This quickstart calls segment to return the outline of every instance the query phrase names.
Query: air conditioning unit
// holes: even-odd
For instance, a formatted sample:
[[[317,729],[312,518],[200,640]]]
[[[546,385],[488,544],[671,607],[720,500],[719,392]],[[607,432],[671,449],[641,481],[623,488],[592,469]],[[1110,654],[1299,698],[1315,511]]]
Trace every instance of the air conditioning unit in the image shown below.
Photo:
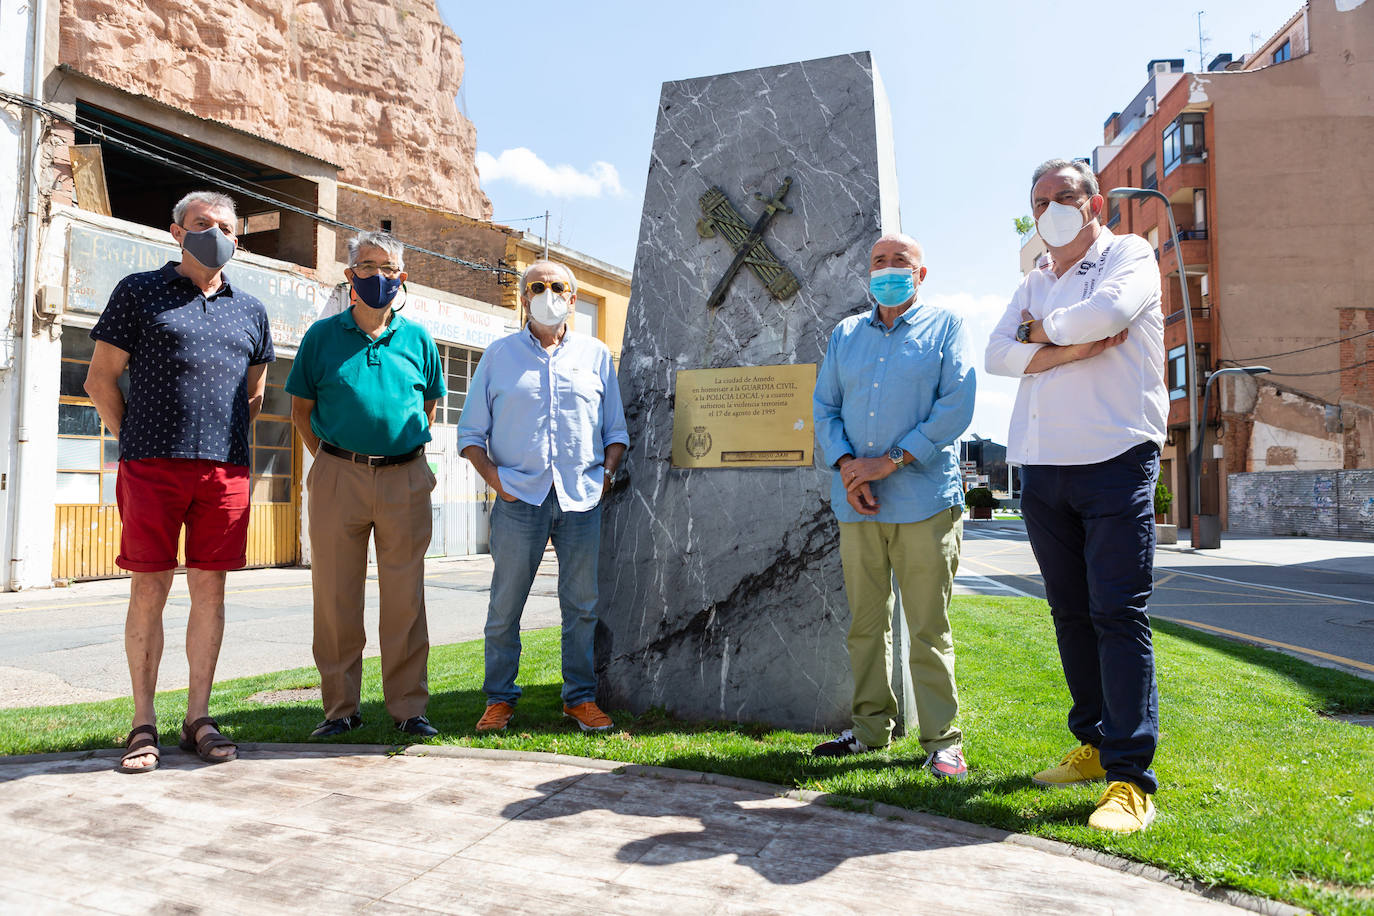
[[[1207,297],[1209,294],[1209,274],[1203,274],[1200,278],[1200,292],[1203,297]]]
[[[1155,74],[1170,73],[1170,64],[1166,61],[1156,61],[1153,66],[1153,70]]]

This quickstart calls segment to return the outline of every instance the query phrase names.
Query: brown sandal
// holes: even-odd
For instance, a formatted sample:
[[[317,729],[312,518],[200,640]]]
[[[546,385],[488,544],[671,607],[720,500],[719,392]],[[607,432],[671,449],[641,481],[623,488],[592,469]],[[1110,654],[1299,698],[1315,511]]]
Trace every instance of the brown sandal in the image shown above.
[[[237,759],[237,745],[219,733],[217,722],[211,717],[205,716],[192,723],[183,722],[179,746],[183,751],[194,752],[204,762],[213,764],[227,762]],[[210,752],[221,747],[234,747],[234,752],[224,755],[215,755]],[[195,735],[207,724],[212,730],[197,742]]]
[[[157,769],[160,764],[159,734],[153,724],[143,724],[133,728],[126,739],[126,751],[116,768],[116,772],[130,774],[149,772]],[[139,767],[131,767],[126,764],[131,758],[152,755],[155,761],[150,765]]]

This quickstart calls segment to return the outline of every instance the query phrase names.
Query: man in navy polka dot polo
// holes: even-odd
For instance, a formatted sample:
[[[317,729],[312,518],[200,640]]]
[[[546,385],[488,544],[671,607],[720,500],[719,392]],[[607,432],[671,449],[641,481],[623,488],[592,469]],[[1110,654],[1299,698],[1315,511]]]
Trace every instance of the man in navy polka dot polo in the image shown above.
[[[85,386],[105,425],[119,436],[120,452],[116,499],[123,527],[117,564],[133,573],[125,637],[135,708],[126,753],[117,769],[127,773],[150,773],[160,762],[153,700],[163,645],[162,613],[178,562],[178,539],[185,526],[185,564],[191,601],[186,644],[189,667],[188,713],[180,728],[179,745],[210,764],[236,759],[237,749],[209,715],[209,697],[223,633],[225,572],[245,565],[250,499],[249,426],[262,404],[268,363],[275,359],[266,311],[260,300],[234,287],[222,270],[237,248],[235,204],[229,196],[212,192],[194,192],[175,204],[170,232],[182,249],[182,258],[153,271],[133,274],[119,282],[91,334],[96,343]],[[127,399],[117,383],[126,367],[130,376]]]

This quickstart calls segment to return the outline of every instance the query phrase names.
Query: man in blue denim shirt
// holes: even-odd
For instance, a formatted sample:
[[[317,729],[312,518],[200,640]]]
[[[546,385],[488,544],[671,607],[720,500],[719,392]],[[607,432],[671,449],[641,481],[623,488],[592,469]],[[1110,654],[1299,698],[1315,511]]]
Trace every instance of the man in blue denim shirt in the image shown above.
[[[910,633],[910,674],[914,688],[917,723],[928,769],[938,778],[964,779],[967,771],[954,721],[958,708],[948,607],[961,544],[963,495],[954,444],[972,420],[976,373],[968,357],[959,316],[917,300],[917,289],[927,274],[920,245],[907,235],[885,235],[872,246],[870,261],[870,290],[876,302],[874,310],[843,319],[832,333],[814,392],[814,416],[818,446],[827,463],[838,471],[832,484],[831,503],[839,524],[842,567],[852,617],[848,640],[854,683],[852,728],[813,749],[816,756],[842,756],[885,747],[890,741],[898,706],[890,683],[892,579],[895,572]]]
[[[485,636],[485,690],[488,706],[476,727],[479,732],[505,729],[521,692],[515,682],[520,658],[519,621],[546,545],[551,539],[559,561],[559,597],[562,616],[563,712],[585,731],[608,732],[613,723],[595,704],[594,645],[602,497],[611,486],[629,440],[616,376],[608,347],[594,337],[569,331],[567,319],[577,295],[572,272],[555,262],[539,261],[528,267],[520,281],[521,300],[530,317],[527,326],[487,348],[472,379],[458,429],[458,448],[498,496],[491,513],[490,547],[494,566]]]

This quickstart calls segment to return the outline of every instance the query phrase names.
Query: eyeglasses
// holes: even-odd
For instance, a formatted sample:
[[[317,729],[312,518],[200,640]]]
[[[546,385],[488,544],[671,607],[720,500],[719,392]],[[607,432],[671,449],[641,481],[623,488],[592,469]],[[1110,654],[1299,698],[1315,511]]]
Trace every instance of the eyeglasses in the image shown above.
[[[544,282],[546,281],[530,281],[526,287],[529,293],[533,295],[541,295],[547,288],[558,295],[573,291],[571,285],[562,281]]]
[[[384,276],[390,279],[395,278],[402,272],[402,268],[389,264],[378,265],[373,263],[365,262],[351,266],[351,270],[360,278],[370,278],[379,272]]]

